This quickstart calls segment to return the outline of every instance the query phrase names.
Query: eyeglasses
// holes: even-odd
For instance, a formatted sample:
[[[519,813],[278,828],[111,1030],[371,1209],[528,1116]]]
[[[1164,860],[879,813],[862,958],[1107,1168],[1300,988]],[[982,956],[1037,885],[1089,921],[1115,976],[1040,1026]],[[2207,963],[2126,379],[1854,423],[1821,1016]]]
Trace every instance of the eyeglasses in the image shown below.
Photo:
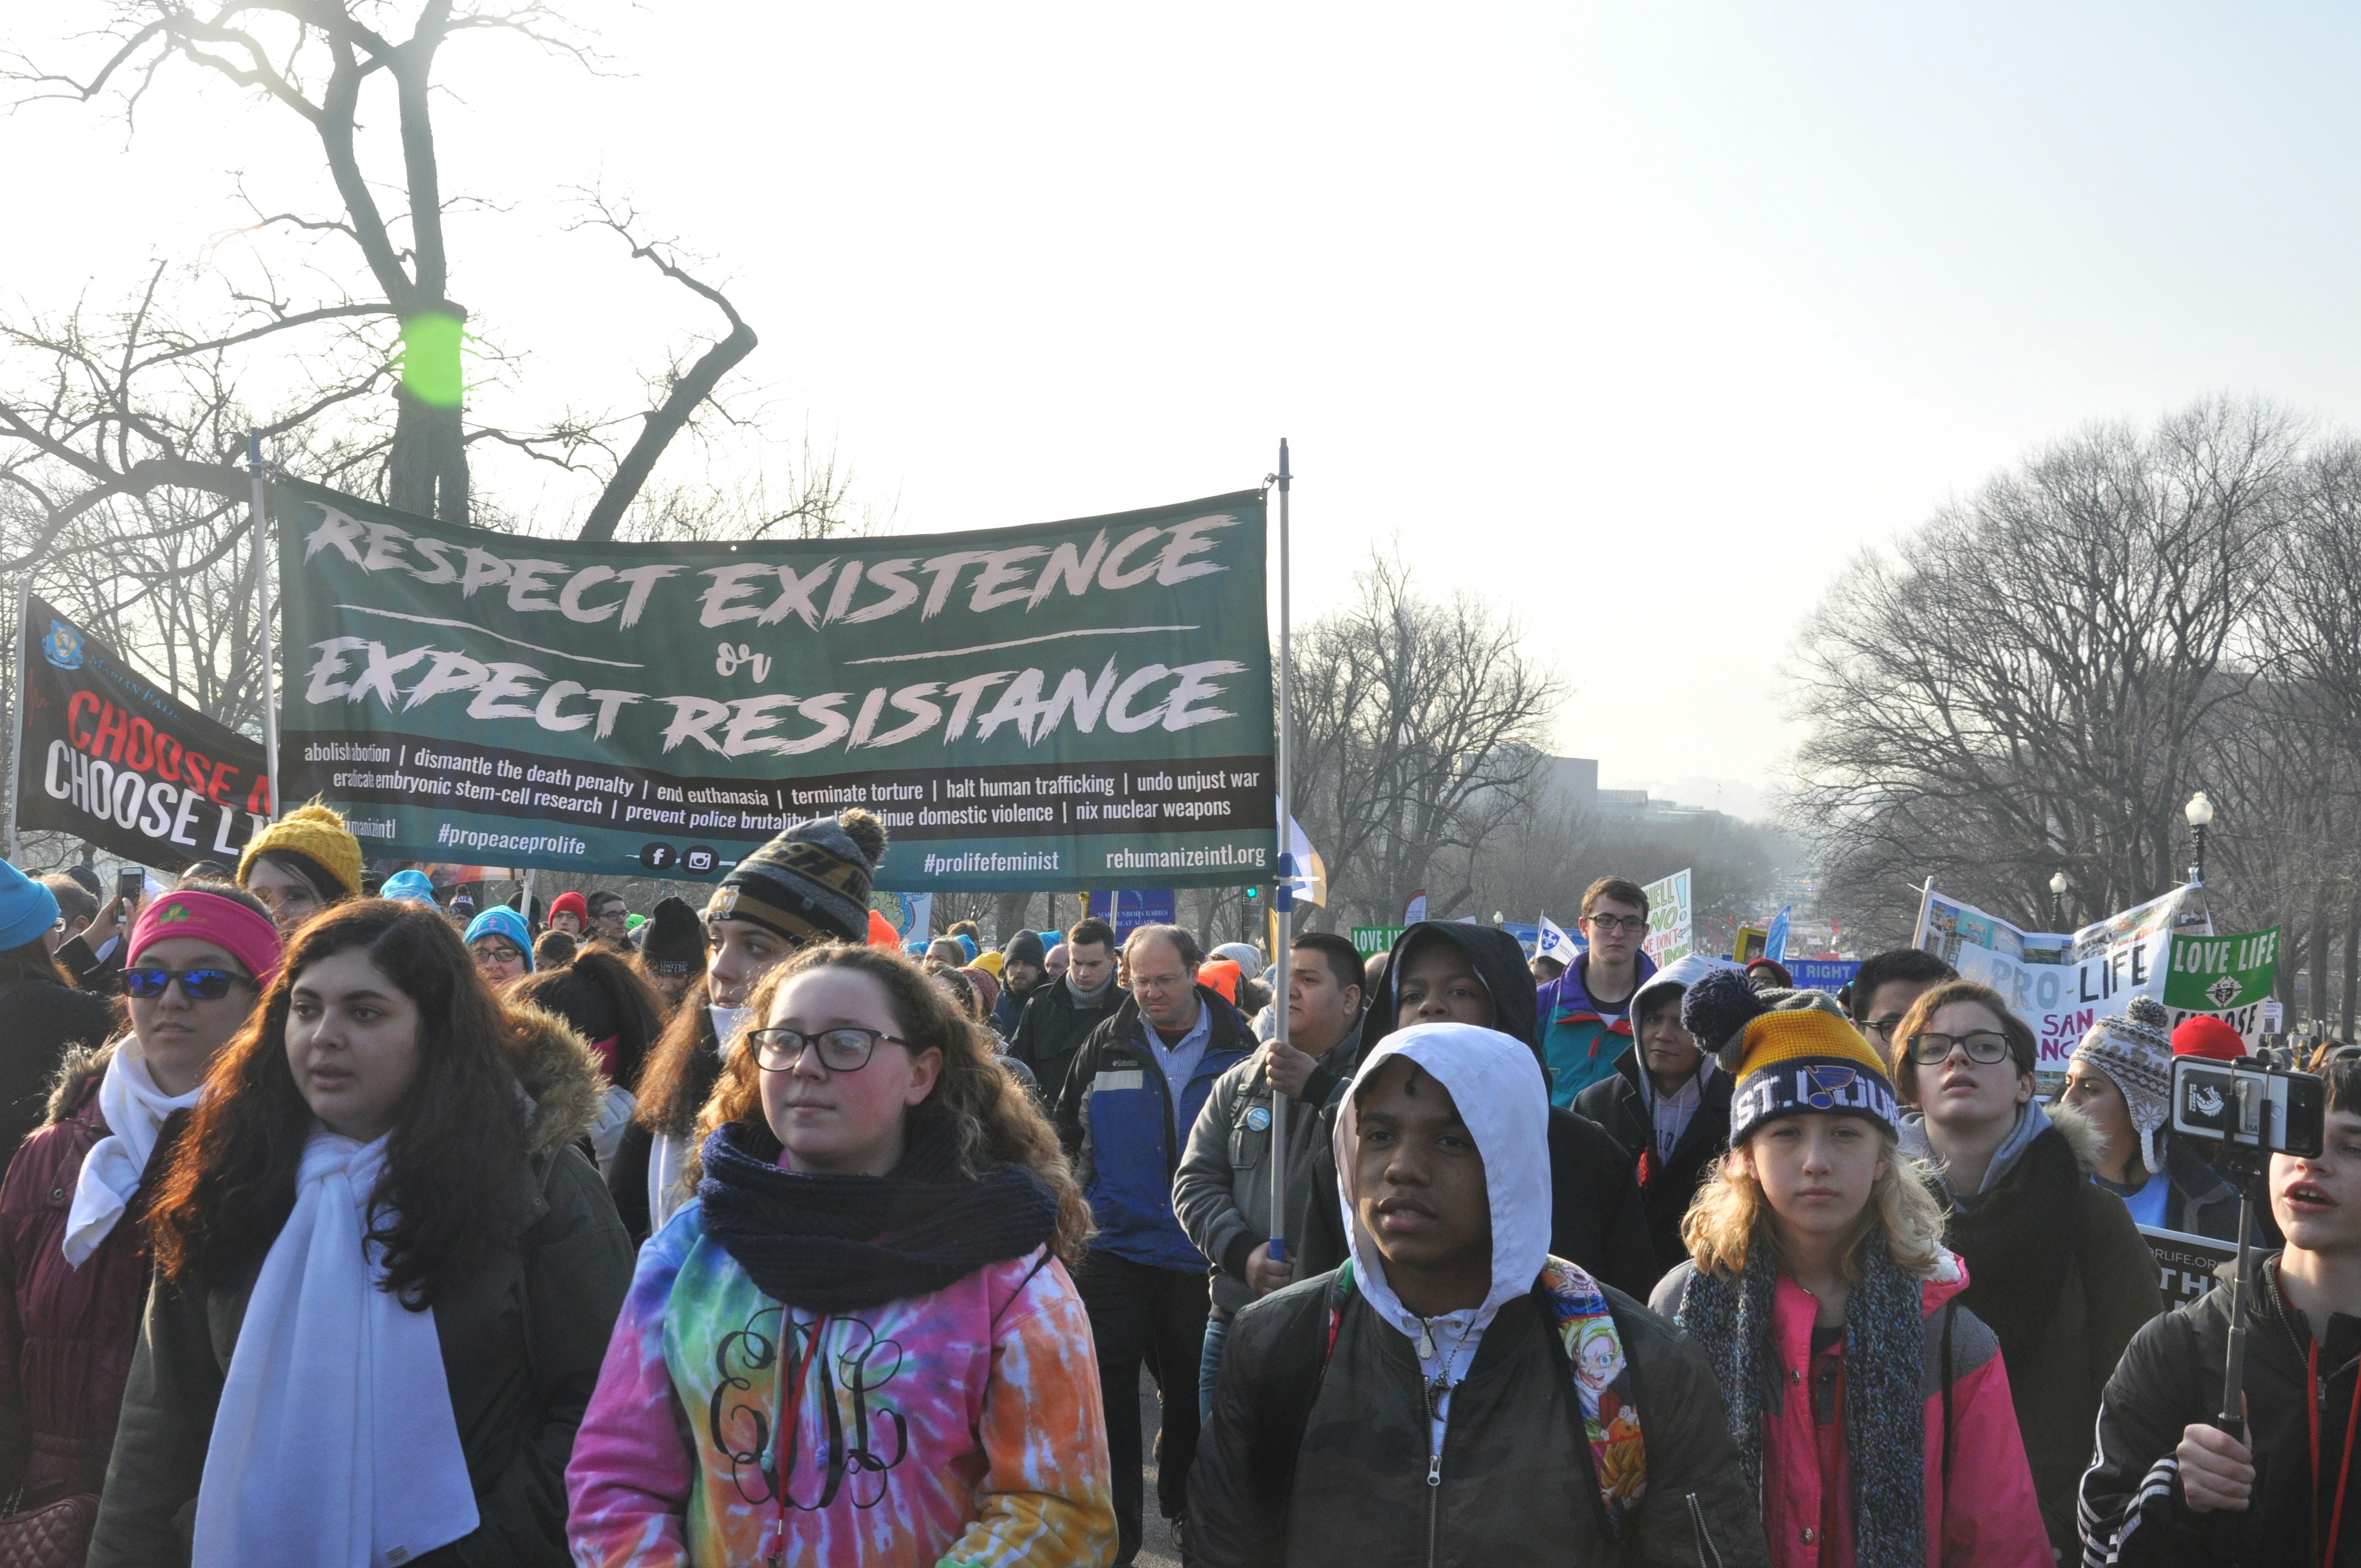
[[[1964,1050],[1971,1063],[1992,1064],[2006,1060],[2011,1052],[2005,1036],[1993,1031],[1981,1031],[1960,1036],[1921,1031],[1909,1036],[1907,1043],[1912,1060],[1921,1065],[1936,1065],[1948,1058],[1955,1046]]]
[[[503,968],[516,966],[521,967],[523,961],[522,955],[504,941],[498,948],[488,944],[470,948],[478,969]]]
[[[1881,1038],[1890,1041],[1893,1035],[1903,1020],[1904,1014],[1894,1014],[1882,1019],[1867,1021],[1864,1025],[1865,1029]]]
[[[816,1047],[821,1066],[831,1072],[854,1072],[867,1066],[879,1041],[907,1045],[906,1040],[871,1029],[845,1026],[809,1035],[789,1028],[763,1028],[747,1031],[747,1037],[754,1048],[758,1067],[768,1071],[788,1071],[800,1064],[807,1047]]]
[[[173,981],[179,981],[184,997],[192,1001],[209,1001],[225,998],[233,985],[251,986],[253,982],[244,976],[224,969],[206,967],[172,970],[150,966],[126,970],[121,976],[126,992],[134,998],[148,1000],[160,997]]]
[[[1646,931],[1648,922],[1646,916],[1618,916],[1609,915],[1598,916],[1584,916],[1585,921],[1596,933],[1610,935],[1619,930],[1637,935]]]

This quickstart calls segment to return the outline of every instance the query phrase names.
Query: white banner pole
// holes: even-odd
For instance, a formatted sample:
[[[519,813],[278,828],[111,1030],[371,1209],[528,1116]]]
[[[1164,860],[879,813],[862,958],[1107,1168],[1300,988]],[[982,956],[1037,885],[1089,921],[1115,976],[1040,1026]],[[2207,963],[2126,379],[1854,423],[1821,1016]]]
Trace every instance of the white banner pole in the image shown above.
[[[20,582],[16,606],[17,650],[18,658],[12,717],[11,764],[8,806],[8,858],[12,864],[21,861],[20,798],[24,734],[24,712],[28,686],[30,646],[27,632],[31,576],[29,567]]]
[[[260,432],[250,428],[247,441],[251,480],[250,507],[258,625],[261,642],[262,704],[269,800],[269,817],[275,820],[281,813],[279,730],[276,708],[275,630],[271,618],[266,542],[266,498]]]
[[[1290,730],[1291,715],[1291,655],[1290,628],[1290,500],[1291,483],[1288,442],[1282,438],[1276,482],[1279,494],[1279,645],[1276,738],[1279,873],[1273,905],[1276,918],[1274,1017],[1276,1047],[1290,1047],[1288,996],[1291,966],[1293,865]],[[1286,1261],[1286,1178],[1289,1095],[1270,1083],[1272,1213],[1268,1255],[1274,1263]]]

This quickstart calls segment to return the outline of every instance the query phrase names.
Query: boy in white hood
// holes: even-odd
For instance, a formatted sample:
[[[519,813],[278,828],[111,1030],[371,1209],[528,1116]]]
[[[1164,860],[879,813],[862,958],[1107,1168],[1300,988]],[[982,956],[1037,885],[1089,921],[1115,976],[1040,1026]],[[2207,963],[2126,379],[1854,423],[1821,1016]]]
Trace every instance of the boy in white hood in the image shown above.
[[[1548,1089],[1530,1047],[1493,1029],[1430,1023],[1389,1035],[1361,1065],[1337,1117],[1335,1153],[1352,1258],[1341,1270],[1301,1282],[1249,1306],[1236,1318],[1192,1476],[1186,1560],[1193,1565],[1371,1566],[1393,1563],[1763,1563],[1757,1511],[1740,1487],[1721,1399],[1704,1357],[1636,1302],[1549,1255]]]

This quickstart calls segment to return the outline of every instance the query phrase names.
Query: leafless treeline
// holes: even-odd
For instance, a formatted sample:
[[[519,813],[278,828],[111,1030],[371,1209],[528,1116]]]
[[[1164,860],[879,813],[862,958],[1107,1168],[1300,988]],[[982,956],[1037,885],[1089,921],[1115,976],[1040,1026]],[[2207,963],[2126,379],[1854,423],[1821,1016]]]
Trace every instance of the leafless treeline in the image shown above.
[[[2217,808],[2205,866],[2217,929],[2286,923],[2291,948],[2281,983],[2306,1015],[2349,1029],[2361,917],[2361,802],[2353,784],[2361,757],[2361,444],[2259,401],[2214,399],[2162,418],[2147,431],[2096,424],[2037,454],[1895,543],[1858,557],[1813,613],[1792,664],[1797,715],[1808,723],[1790,816],[1822,849],[1826,901],[1884,938],[1904,938],[1922,879],[2013,918],[2048,927],[2053,875],[2067,874],[2066,920],[2093,919],[2180,882],[2191,861],[2183,803],[2202,788]]]

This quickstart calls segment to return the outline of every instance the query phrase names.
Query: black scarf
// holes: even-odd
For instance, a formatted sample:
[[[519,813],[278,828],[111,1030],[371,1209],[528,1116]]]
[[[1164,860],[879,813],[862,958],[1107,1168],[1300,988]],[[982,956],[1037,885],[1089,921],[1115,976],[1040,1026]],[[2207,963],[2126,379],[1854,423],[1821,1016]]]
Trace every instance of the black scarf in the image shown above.
[[[1954,1197],[1955,1209],[1946,1227],[1945,1245],[1965,1261],[1970,1283],[1958,1299],[1988,1325],[1998,1338],[2005,1365],[2026,1368],[2049,1331],[2070,1269],[2080,1261],[2081,1245],[2076,1224],[2081,1173],[2068,1139],[2053,1126],[2031,1140],[1996,1186],[1971,1198]]]
[[[721,1244],[764,1293],[785,1303],[820,1312],[856,1310],[939,1291],[985,1265],[1022,1256],[1053,1240],[1060,1208],[1057,1195],[1027,1168],[1005,1165],[975,1180],[962,1174],[953,1126],[945,1115],[911,1117],[904,1159],[885,1177],[805,1175],[778,1168],[781,1143],[763,1123],[725,1123],[703,1146],[704,1175],[699,1184],[704,1233]]]

